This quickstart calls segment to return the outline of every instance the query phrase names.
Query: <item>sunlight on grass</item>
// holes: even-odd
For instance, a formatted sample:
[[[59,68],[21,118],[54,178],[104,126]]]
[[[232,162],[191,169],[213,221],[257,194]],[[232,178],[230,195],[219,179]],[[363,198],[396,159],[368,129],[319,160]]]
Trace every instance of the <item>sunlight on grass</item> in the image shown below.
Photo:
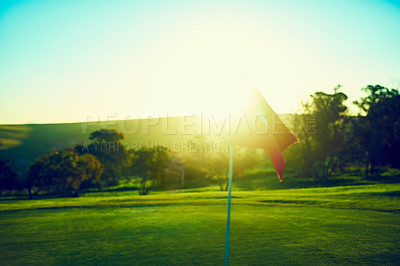
[[[151,264],[155,265],[176,264],[223,264],[227,194],[216,187],[203,188],[152,193],[146,196],[138,196],[135,191],[87,193],[78,198],[46,198],[34,200],[10,199],[0,201],[0,256],[3,264],[78,264]],[[256,264],[299,264],[303,265],[348,264],[395,264],[400,258],[400,199],[400,184],[375,184],[369,185],[258,191],[233,191],[231,226],[231,252],[230,261],[231,265]]]

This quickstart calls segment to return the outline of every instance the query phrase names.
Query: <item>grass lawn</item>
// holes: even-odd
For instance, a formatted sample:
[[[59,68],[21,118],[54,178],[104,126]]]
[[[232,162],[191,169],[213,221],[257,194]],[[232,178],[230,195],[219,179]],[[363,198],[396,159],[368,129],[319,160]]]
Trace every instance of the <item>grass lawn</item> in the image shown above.
[[[227,192],[218,192],[215,188],[194,189],[171,192],[159,192],[146,196],[137,196],[135,192],[122,192],[88,193],[79,198],[41,199],[37,200],[0,200],[0,265],[51,264],[128,264],[133,265],[156,264],[223,264],[224,254]],[[367,185],[320,188],[247,191],[234,190],[231,223],[231,246],[230,261],[231,265],[298,264],[308,265],[343,264],[398,264],[400,260],[400,184],[375,184]]]

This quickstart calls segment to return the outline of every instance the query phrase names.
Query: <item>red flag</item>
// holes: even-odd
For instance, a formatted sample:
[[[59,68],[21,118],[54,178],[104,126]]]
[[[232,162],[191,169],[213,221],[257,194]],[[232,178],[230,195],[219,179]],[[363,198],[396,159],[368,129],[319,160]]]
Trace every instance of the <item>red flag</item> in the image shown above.
[[[271,160],[275,168],[277,174],[281,182],[283,181],[283,177],[285,165],[285,159],[282,153],[290,145],[298,141],[298,140],[295,136],[286,126],[276,114],[258,91],[254,88],[250,103],[245,111],[236,118],[236,122],[232,132],[231,133],[231,145],[237,145],[263,149],[268,150]]]

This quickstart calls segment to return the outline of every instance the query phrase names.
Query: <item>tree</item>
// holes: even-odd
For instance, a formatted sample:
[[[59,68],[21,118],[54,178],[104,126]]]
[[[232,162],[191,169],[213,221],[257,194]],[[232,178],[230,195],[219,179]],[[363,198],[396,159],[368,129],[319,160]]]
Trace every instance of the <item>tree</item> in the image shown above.
[[[315,145],[316,123],[315,116],[311,112],[308,105],[303,104],[303,108],[304,114],[297,114],[293,115],[292,120],[292,129],[296,136],[301,140],[295,145],[290,146],[285,152],[285,156],[287,160],[287,169],[293,169],[294,172],[299,173],[303,177],[313,177],[318,176],[318,169],[316,165],[317,156],[315,152]]]
[[[18,175],[16,168],[15,161],[11,160],[0,160],[0,192],[3,190],[10,190],[17,189],[19,188]]]
[[[340,92],[340,84],[332,94],[321,92],[317,92],[311,95],[311,101],[307,103],[303,104],[303,114],[294,116],[294,129],[300,140],[300,144],[290,149],[290,154],[289,158],[297,160],[298,168],[304,175],[312,177],[319,177],[326,181],[336,170],[342,166],[345,161],[341,160],[346,152],[346,146],[348,141],[349,125],[347,117],[347,107],[344,103],[347,97],[344,93]]]
[[[359,122],[357,126],[357,141],[364,152],[365,170],[365,175],[374,174],[378,167],[388,167],[400,168],[400,96],[398,90],[394,89],[389,89],[379,85],[369,85],[362,90],[368,93],[367,97],[363,97],[358,101],[353,102],[361,109]]]
[[[166,169],[165,170],[165,179],[166,183],[164,187],[162,188],[173,188],[171,187],[179,188],[183,188],[185,185],[185,172],[186,168],[184,162],[182,158],[177,156],[170,156],[169,160],[168,160]]]
[[[204,170],[207,178],[217,182],[219,186],[221,191],[226,191],[229,185],[228,181],[229,161],[229,157],[228,153],[224,152],[225,153],[219,152],[221,153],[211,153],[207,156],[207,160],[203,162],[204,166]]]
[[[121,133],[114,129],[102,129],[95,131],[90,134],[89,139],[94,141],[97,142],[112,142],[116,143],[124,139],[124,135]]]
[[[89,154],[80,155],[68,149],[58,152],[51,152],[41,157],[29,167],[27,175],[27,185],[30,198],[37,194],[41,190],[46,189],[50,192],[54,192],[60,195],[71,196],[77,196],[77,191],[80,187],[81,183],[86,180],[94,183],[99,182],[103,169],[102,165],[96,157]],[[33,188],[36,191],[33,193]]]
[[[203,169],[206,174],[206,177],[212,180],[217,182],[219,186],[221,191],[227,191],[229,184],[229,162],[230,160],[228,152],[209,152],[206,156],[207,159],[202,163],[204,168]],[[236,179],[241,178],[247,170],[250,170],[260,163],[261,158],[259,153],[255,149],[242,147],[235,147],[234,153],[233,172],[233,177]]]
[[[121,141],[124,139],[124,135],[116,130],[112,129],[100,129],[102,130],[95,131],[91,133],[89,138],[92,142],[88,145],[79,145],[75,146],[75,151],[80,154],[91,154],[97,157],[103,166],[104,170],[101,179],[101,183],[105,186],[112,186],[118,184],[118,180],[122,174],[123,171],[126,166],[128,157],[124,146]]]
[[[206,178],[206,173],[204,165],[207,161],[207,157],[209,154],[205,152],[205,149],[203,149],[205,143],[210,141],[209,137],[202,134],[196,135],[187,142],[187,146],[192,148],[182,151],[179,154],[181,160],[184,164],[185,185],[186,187],[191,186],[202,186],[208,184],[210,180]]]
[[[141,179],[139,189],[139,195],[147,195],[151,189],[152,189],[158,184],[161,186],[165,186],[166,182],[165,177],[165,171],[169,159],[169,155],[168,151],[165,147],[159,146],[154,147],[143,147],[137,150],[130,150],[131,162],[131,170],[133,174]]]

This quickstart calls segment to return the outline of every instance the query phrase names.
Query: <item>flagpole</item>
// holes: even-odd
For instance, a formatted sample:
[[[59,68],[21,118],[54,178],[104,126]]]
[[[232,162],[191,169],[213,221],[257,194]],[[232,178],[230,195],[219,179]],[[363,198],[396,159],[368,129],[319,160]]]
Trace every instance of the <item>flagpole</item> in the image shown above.
[[[225,266],[229,265],[228,264],[229,258],[229,249],[230,229],[230,221],[231,201],[231,197],[232,183],[233,155],[233,146],[230,146],[230,153],[229,172],[229,179],[228,190],[229,188],[228,197],[227,215],[226,234],[225,254]]]

